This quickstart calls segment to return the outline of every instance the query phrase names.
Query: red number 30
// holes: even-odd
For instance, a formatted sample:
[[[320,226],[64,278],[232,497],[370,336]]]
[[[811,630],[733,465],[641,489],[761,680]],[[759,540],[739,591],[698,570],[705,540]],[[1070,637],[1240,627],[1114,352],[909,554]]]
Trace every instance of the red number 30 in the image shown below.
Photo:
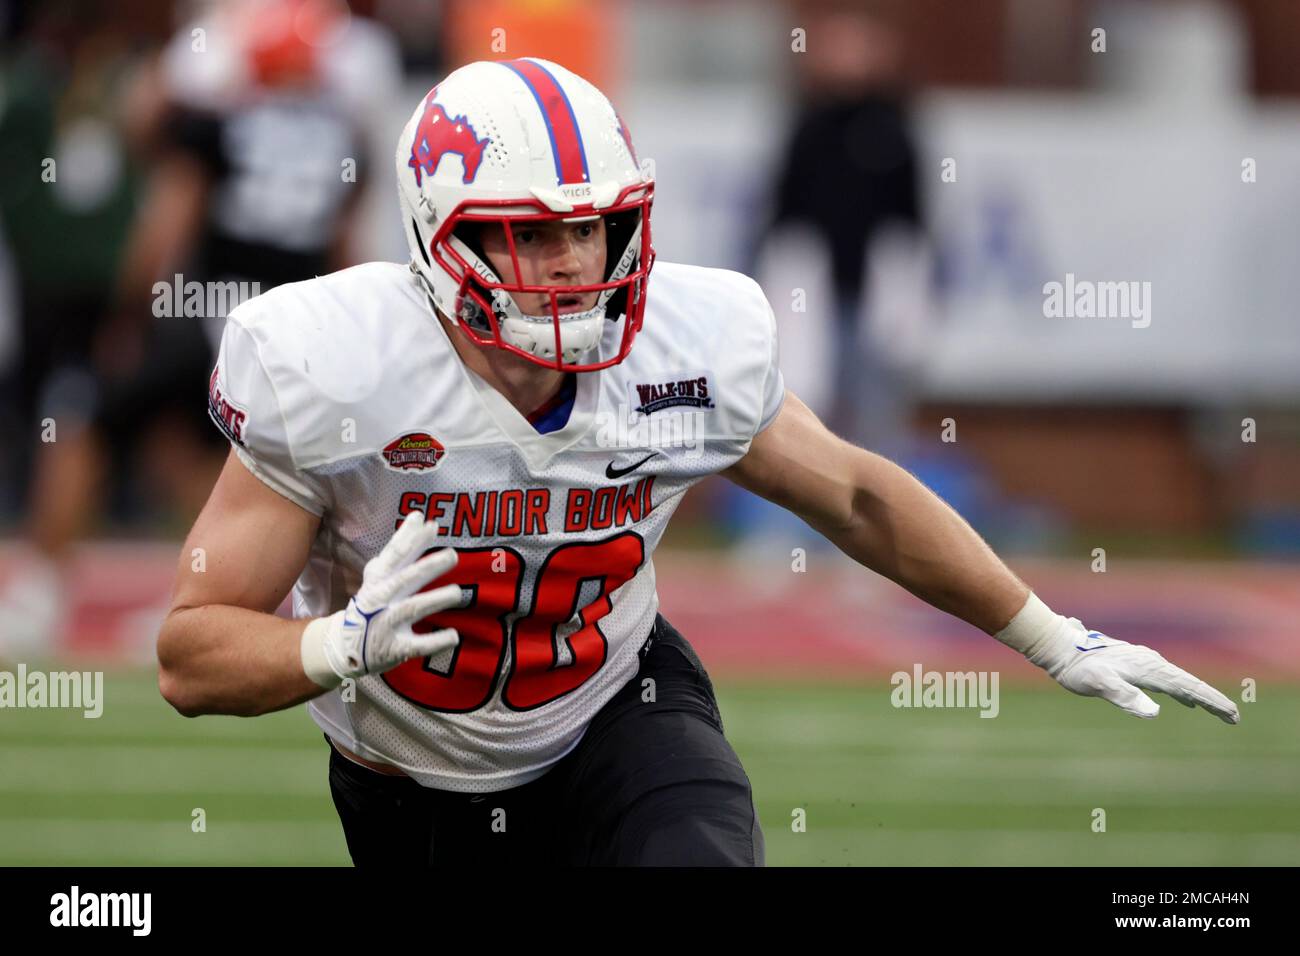
[[[542,706],[578,688],[605,664],[609,644],[597,623],[613,608],[608,595],[631,579],[644,562],[644,540],[634,532],[625,532],[601,542],[563,544],[547,554],[535,581],[532,609],[516,619],[512,627],[505,620],[518,606],[525,565],[522,557],[510,547],[458,549],[459,562],[452,571],[426,586],[426,590],[455,582],[473,593],[468,607],[432,614],[413,625],[417,634],[454,626],[461,638],[446,673],[432,668],[429,658],[409,660],[381,675],[388,686],[406,699],[427,709],[445,712],[469,712],[484,706],[491,697],[510,640],[512,663],[501,697],[510,709],[527,710]],[[577,613],[582,626],[566,639],[572,661],[560,666],[556,644],[558,628]],[[577,606],[584,582],[599,581],[599,594],[581,609]]]

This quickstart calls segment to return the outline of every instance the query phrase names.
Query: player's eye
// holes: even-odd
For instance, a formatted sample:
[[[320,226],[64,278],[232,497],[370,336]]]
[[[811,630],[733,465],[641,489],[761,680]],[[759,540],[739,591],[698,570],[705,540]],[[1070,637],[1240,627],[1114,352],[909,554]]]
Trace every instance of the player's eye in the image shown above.
[[[580,237],[584,239],[591,238],[595,233],[595,226],[591,223],[583,223],[578,225],[578,233]]]
[[[537,231],[533,229],[520,229],[515,232],[515,238],[517,243],[527,244],[533,241],[537,236]]]

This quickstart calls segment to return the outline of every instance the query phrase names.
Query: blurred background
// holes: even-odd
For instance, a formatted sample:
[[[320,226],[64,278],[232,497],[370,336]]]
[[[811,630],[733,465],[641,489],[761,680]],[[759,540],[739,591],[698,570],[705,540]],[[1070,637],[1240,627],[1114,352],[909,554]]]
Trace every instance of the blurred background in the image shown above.
[[[661,259],[743,270],[760,280],[778,317],[785,381],[841,435],[901,462],[956,508],[1054,608],[1123,639],[1150,644],[1243,703],[1239,728],[1166,704],[1154,724],[1067,694],[1001,646],[854,565],[797,520],[716,478],[700,484],[681,507],[657,560],[664,614],[695,644],[717,682],[729,736],[752,775],[773,864],[1279,864],[1300,860],[1300,274],[1300,5],[1288,0],[866,0],[856,2],[528,0],[221,0],[0,2],[0,664],[107,670],[104,716],[0,708],[0,863],[346,863],[326,783],[324,745],[303,713],[183,721],[159,697],[150,663],[180,544],[218,474],[227,446],[205,415],[206,387],[226,307],[189,295],[186,282],[253,282],[261,290],[365,261],[406,259],[391,169],[393,144],[414,103],[446,73],[469,60],[545,56],[585,76],[610,94],[655,172],[654,242]],[[893,709],[890,674],[926,670],[998,670],[1004,695],[996,721],[970,711]],[[1049,314],[1047,284],[1137,284],[1122,314]],[[1089,830],[1093,808],[1108,808],[1111,837]],[[208,811],[207,832],[190,830],[194,807]],[[807,811],[807,832],[790,829],[795,808]]]

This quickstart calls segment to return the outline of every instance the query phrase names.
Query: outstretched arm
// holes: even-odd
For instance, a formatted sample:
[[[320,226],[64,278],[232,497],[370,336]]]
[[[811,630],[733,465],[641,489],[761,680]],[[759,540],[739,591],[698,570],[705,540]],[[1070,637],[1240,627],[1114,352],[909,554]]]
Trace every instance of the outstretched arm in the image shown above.
[[[775,420],[755,437],[746,456],[722,474],[737,484],[797,514],[854,560],[892,580],[931,605],[959,617],[1019,651],[1074,693],[1103,697],[1137,716],[1154,717],[1160,709],[1141,689],[1166,692],[1188,706],[1201,705],[1231,724],[1239,719],[1236,705],[1216,690],[1173,665],[1151,649],[1112,639],[1052,612],[1018,579],[958,514],[900,466],[834,436],[794,394],[789,392]]]
[[[992,634],[1004,628],[1025,604],[1031,590],[1013,574],[962,517],[903,468],[882,457],[834,436],[793,393],[787,391],[785,403],[772,424],[755,438],[747,455],[722,474],[745,488],[793,512],[855,560],[895,582],[928,603]]]

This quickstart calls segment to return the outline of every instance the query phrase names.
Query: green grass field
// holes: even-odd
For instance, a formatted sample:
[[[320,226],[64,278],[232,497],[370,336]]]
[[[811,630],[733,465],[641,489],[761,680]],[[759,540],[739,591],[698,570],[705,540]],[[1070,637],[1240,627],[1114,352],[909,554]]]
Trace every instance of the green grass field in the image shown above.
[[[1300,688],[1264,686],[1258,703],[1242,705],[1243,723],[1234,728],[1161,697],[1162,715],[1156,721],[1139,721],[1099,701],[1076,698],[1050,684],[1030,690],[1002,688],[1000,716],[982,720],[974,710],[895,710],[883,680],[861,685],[720,684],[719,694],[727,730],[754,783],[771,865],[1297,865],[1300,853]],[[0,710],[0,864],[347,864],[348,858],[326,782],[327,746],[302,709],[251,720],[217,717],[187,720],[175,715],[158,695],[152,672],[106,674],[104,716],[94,721],[70,711]],[[1093,808],[1105,809],[1107,833],[1091,831]],[[206,833],[190,829],[195,807],[206,813]],[[806,832],[792,831],[796,810],[806,811]]]

